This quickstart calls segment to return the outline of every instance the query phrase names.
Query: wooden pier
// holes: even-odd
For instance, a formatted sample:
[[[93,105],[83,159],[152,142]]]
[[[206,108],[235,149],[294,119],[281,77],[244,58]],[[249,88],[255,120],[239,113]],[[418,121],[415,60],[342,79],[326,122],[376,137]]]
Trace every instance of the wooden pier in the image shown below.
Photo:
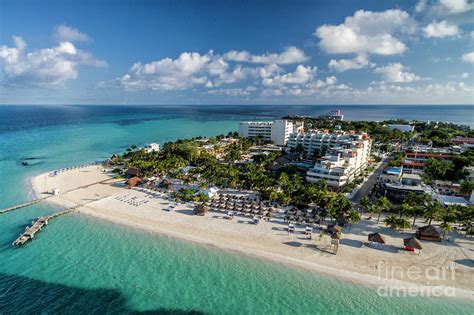
[[[0,214],[4,213],[29,206],[40,202],[47,198],[40,198],[32,201],[21,204],[16,205],[0,210]]]
[[[40,217],[35,221],[32,222],[32,226],[31,227],[27,226],[24,232],[11,244],[14,246],[19,246],[23,245],[34,238],[37,233],[42,230],[42,228],[48,225],[49,220],[50,220],[59,216],[70,212],[74,210],[74,208],[73,208],[59,212],[53,214],[48,216]]]

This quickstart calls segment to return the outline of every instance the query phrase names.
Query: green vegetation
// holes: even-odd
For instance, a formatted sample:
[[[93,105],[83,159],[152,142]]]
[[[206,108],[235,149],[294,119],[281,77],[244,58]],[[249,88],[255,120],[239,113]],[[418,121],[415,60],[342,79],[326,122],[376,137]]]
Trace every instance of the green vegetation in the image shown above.
[[[402,231],[411,227],[414,228],[416,220],[421,217],[425,219],[426,224],[431,225],[434,220],[440,222],[440,227],[445,234],[454,230],[454,225],[465,226],[467,236],[474,231],[471,225],[474,217],[474,208],[456,205],[450,206],[443,208],[437,201],[433,201],[428,194],[417,195],[413,193],[409,193],[402,204],[397,207],[392,205],[388,199],[381,197],[372,202],[366,197],[362,198],[359,205],[367,212],[374,214],[378,214],[379,218],[382,211],[391,213],[384,221],[386,225],[393,229]],[[408,222],[408,218],[412,218],[412,223]]]
[[[143,150],[128,148],[123,157],[129,167],[139,167],[144,177],[160,174],[182,179],[188,182],[199,181],[201,187],[215,186],[251,190],[261,193],[262,198],[285,205],[292,204],[303,207],[314,203],[325,210],[324,215],[333,219],[344,217],[345,221],[353,224],[360,221],[360,216],[353,208],[349,200],[341,193],[337,193],[330,190],[324,181],[317,183],[306,183],[304,176],[297,167],[291,166],[284,167],[276,172],[269,171],[268,166],[279,157],[282,153],[259,154],[253,155],[251,162],[241,162],[241,156],[249,153],[250,147],[259,143],[261,139],[246,139],[238,138],[229,144],[217,145],[219,138],[203,142],[196,138],[188,140],[179,140],[173,143],[166,143],[160,152],[147,153]],[[197,195],[197,190],[183,189],[174,193],[174,197],[187,201],[206,201],[205,195]],[[216,146],[211,150],[202,149],[203,144],[208,145],[212,143]],[[182,169],[188,165],[193,167],[187,174],[183,173]],[[362,181],[362,178],[358,178],[354,185]]]
[[[461,126],[449,123],[444,123],[430,124],[422,122],[415,122],[415,130],[421,135],[418,141],[427,143],[431,142],[434,147],[446,147],[451,145],[451,139],[456,136],[469,137],[474,137],[474,132],[469,127],[465,126]]]

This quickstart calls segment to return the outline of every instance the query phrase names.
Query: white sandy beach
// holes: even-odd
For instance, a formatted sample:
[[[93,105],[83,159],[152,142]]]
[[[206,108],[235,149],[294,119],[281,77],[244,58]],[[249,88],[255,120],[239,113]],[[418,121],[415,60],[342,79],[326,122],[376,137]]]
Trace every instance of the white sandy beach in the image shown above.
[[[178,204],[173,212],[163,211],[171,205],[166,195],[142,189],[127,189],[122,181],[113,180],[102,182],[111,178],[109,174],[102,172],[100,167],[92,166],[86,168],[64,172],[53,178],[48,173],[37,176],[32,181],[34,191],[39,197],[50,196],[49,192],[54,188],[59,188],[62,194],[48,198],[48,202],[67,207],[80,205],[78,212],[113,222],[170,236],[215,246],[225,250],[237,251],[241,253],[336,276],[348,280],[373,286],[410,287],[420,291],[429,287],[437,286],[447,288],[445,292],[455,292],[456,297],[465,298],[474,300],[474,241],[459,238],[453,243],[446,242],[438,243],[421,241],[423,249],[420,255],[406,252],[400,249],[403,245],[403,238],[408,237],[408,233],[395,232],[385,227],[383,223],[377,224],[375,220],[365,220],[350,229],[343,229],[343,236],[337,255],[333,254],[330,248],[330,237],[324,236],[320,241],[318,232],[313,233],[313,241],[303,234],[304,227],[298,227],[296,233],[288,235],[285,224],[278,214],[268,222],[262,222],[258,225],[249,224],[251,219],[237,216],[231,221],[224,219],[222,214],[211,211],[204,217],[192,215],[193,205]],[[367,241],[367,235],[375,231],[385,235],[387,243],[383,250],[372,249],[364,245]],[[50,227],[54,230],[54,224],[61,224],[59,220]],[[137,207],[131,203],[141,203]]]

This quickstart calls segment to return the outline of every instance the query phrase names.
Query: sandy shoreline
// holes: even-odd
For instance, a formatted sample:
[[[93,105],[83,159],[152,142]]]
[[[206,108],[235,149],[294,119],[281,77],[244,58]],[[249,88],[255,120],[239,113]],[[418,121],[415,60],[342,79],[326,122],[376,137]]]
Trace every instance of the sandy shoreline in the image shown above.
[[[192,205],[178,204],[173,212],[163,211],[171,204],[166,196],[144,190],[129,190],[122,185],[122,181],[107,181],[106,183],[94,184],[109,179],[110,175],[101,171],[100,167],[95,166],[82,169],[64,172],[55,177],[44,174],[32,178],[32,187],[37,196],[49,196],[47,192],[54,188],[60,188],[63,194],[47,199],[52,203],[65,207],[84,205],[78,209],[80,213],[124,225],[225,250],[329,275],[360,284],[378,288],[387,286],[409,288],[418,292],[432,292],[449,296],[454,293],[456,298],[474,300],[474,277],[472,262],[474,247],[472,240],[457,240],[456,244],[423,242],[424,251],[419,255],[398,251],[400,240],[407,235],[394,232],[375,222],[365,220],[350,230],[345,229],[337,256],[329,252],[330,240],[327,236],[319,241],[319,235],[313,234],[313,241],[300,232],[290,236],[285,230],[286,226],[278,215],[269,222],[263,222],[256,226],[248,223],[249,219],[237,216],[233,221],[225,220],[222,214],[210,212],[204,217],[192,216]],[[367,238],[367,234],[376,231],[386,234],[387,246],[383,251],[370,248],[363,245]],[[446,270],[447,276],[432,279],[425,271],[434,270]],[[422,273],[419,279],[408,278],[404,272],[414,267]],[[392,275],[390,273],[398,268],[403,271]],[[80,189],[74,188],[91,185]]]

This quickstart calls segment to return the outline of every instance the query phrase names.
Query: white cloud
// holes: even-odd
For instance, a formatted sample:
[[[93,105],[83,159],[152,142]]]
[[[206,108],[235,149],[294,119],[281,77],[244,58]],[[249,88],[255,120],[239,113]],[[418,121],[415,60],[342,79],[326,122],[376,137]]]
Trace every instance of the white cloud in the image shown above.
[[[270,53],[262,55],[252,55],[245,51],[230,51],[224,54],[215,54],[212,50],[205,54],[184,52],[176,59],[166,58],[144,64],[139,62],[133,65],[128,73],[123,76],[110,81],[98,83],[100,87],[120,86],[127,90],[135,91],[148,89],[164,91],[169,90],[177,90],[200,86],[208,88],[216,88],[225,84],[231,84],[250,78],[254,79],[277,80],[279,85],[294,82],[306,82],[306,67],[301,66],[292,74],[280,75],[284,70],[278,64],[290,64],[299,60],[303,61],[308,59],[301,50],[294,47],[290,47],[280,54]],[[254,64],[263,64],[260,66],[247,66],[237,65],[231,66],[230,61],[236,61]],[[311,71],[316,69],[308,67]]]
[[[272,78],[264,78],[261,83],[266,86],[276,85],[283,84],[301,84],[306,83],[313,79],[315,74],[317,70],[317,67],[313,67],[301,65],[298,65],[295,71],[291,73],[287,73],[282,75],[278,75]]]
[[[257,90],[254,86],[249,86],[246,88],[235,88],[225,89],[211,90],[207,91],[208,94],[217,95],[236,96],[246,96],[251,95],[251,93]]]
[[[359,55],[352,59],[341,59],[339,60],[331,59],[328,64],[329,68],[336,71],[341,72],[354,69],[361,69],[375,66],[375,64],[369,62],[367,56],[363,55]]]
[[[64,25],[60,25],[55,28],[54,33],[55,38],[60,42],[68,41],[71,42],[87,42],[91,40],[91,38],[86,34],[79,31],[78,29]]]
[[[17,49],[21,51],[25,49],[27,46],[26,42],[24,40],[21,36],[14,36],[16,35],[12,36],[14,44]]]
[[[474,8],[474,4],[473,3],[469,3],[468,0],[439,0],[439,4],[446,10],[448,14],[459,14],[467,12],[473,9]]]
[[[410,73],[408,68],[399,63],[389,63],[388,65],[381,67],[375,68],[373,72],[380,74],[389,82],[395,82],[400,83],[407,82],[411,82],[421,80],[418,76],[411,72]]]
[[[453,24],[449,24],[445,19],[444,21],[438,22],[434,21],[425,27],[424,26],[423,30],[425,37],[431,37],[442,38],[444,37],[457,35],[459,34],[459,30],[458,26]]]
[[[184,52],[176,59],[166,58],[148,63],[144,64],[136,63],[131,67],[129,73],[118,79],[119,83],[127,90],[142,90],[146,89],[159,90],[174,90],[188,88],[197,85],[204,85],[209,81],[206,75],[210,70],[215,74],[220,73],[225,66],[224,64],[214,63],[211,66],[212,52],[202,55],[195,52],[190,53]]]
[[[395,36],[402,34],[411,34],[415,32],[417,28],[416,22],[410,16],[407,12],[399,10],[389,10],[382,12],[375,12],[359,10],[352,16],[346,17],[344,23],[339,25],[324,25],[317,28],[314,35],[320,38],[320,46],[326,53],[346,53],[369,54],[390,55],[403,53],[406,49],[405,44]]]
[[[474,51],[472,52],[470,52],[462,55],[461,59],[463,62],[472,63],[474,64]]]
[[[464,78],[469,78],[469,73],[465,72],[461,74],[461,78],[466,79]]]
[[[310,59],[307,57],[303,51],[295,47],[291,46],[286,49],[286,50],[279,54],[275,53],[268,53],[261,55],[253,55],[246,51],[230,51],[223,55],[224,59],[232,61],[240,62],[244,62],[264,64],[292,64],[304,62]]]
[[[50,48],[41,49],[26,53],[25,50],[27,46],[26,42],[20,36],[13,36],[15,47],[0,46],[0,63],[2,67],[4,75],[4,84],[11,85],[54,87],[62,86],[68,81],[77,78],[78,74],[78,66],[82,64],[100,67],[107,65],[105,61],[96,59],[89,53],[78,49],[70,42],[62,42],[57,46]]]
[[[307,85],[306,86],[309,90],[313,90],[327,87],[335,84],[336,82],[337,84],[337,78],[334,76],[329,76],[331,77],[326,77],[325,81],[320,79],[314,82]]]
[[[283,72],[283,69],[279,66],[275,64],[270,64],[272,65],[267,65],[263,67],[259,68],[259,76],[262,78],[268,78]]]
[[[421,0],[416,4],[415,8],[415,12],[419,13],[425,11],[425,10],[427,6],[427,1],[425,0]]]

